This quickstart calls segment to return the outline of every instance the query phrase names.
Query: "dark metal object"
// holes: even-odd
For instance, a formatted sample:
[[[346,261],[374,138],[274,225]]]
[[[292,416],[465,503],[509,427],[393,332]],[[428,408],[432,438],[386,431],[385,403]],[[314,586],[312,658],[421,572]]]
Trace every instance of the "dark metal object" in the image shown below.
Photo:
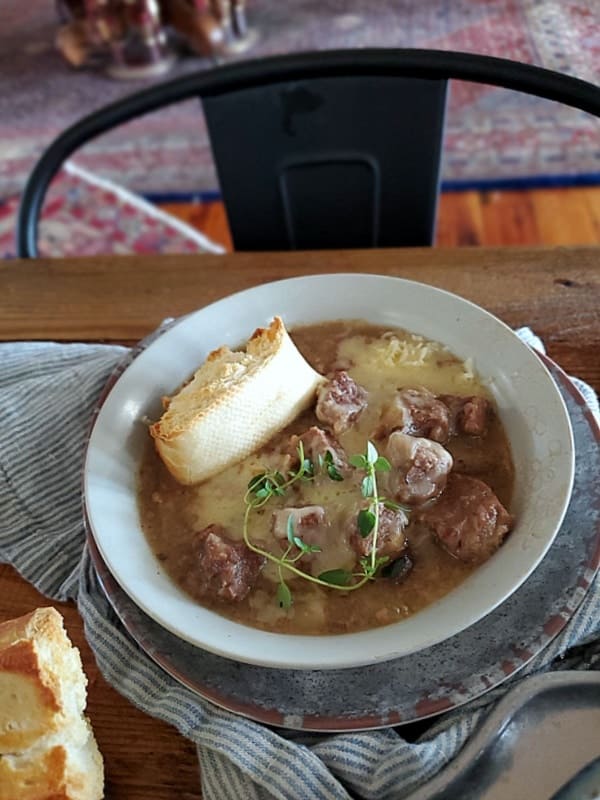
[[[236,250],[423,245],[432,243],[439,182],[439,168],[447,80],[458,79],[495,85],[554,100],[600,117],[600,88],[579,79],[534,66],[488,56],[444,51],[403,49],[365,49],[296,54],[238,63],[177,78],[131,95],[89,115],[65,131],[49,147],[34,168],[22,196],[17,225],[17,251],[20,257],[37,257],[37,230],[41,208],[49,183],[64,161],[85,142],[135,117],[182,100],[199,97],[204,106]]]
[[[433,779],[408,796],[406,800],[537,800],[596,800],[600,795],[600,694],[600,672],[565,671],[528,678],[510,691],[498,704],[457,757]]]

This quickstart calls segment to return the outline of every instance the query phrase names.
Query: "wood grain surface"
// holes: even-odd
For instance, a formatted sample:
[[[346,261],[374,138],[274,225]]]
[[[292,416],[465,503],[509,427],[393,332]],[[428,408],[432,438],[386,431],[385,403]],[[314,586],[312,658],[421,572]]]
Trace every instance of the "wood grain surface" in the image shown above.
[[[153,330],[166,317],[176,317],[236,291],[266,282],[292,276],[330,272],[371,272],[414,279],[453,291],[491,311],[511,326],[529,325],[544,339],[550,356],[571,372],[600,387],[599,331],[600,297],[600,247],[543,248],[450,248],[362,251],[340,251],[212,255],[104,257],[3,262],[0,266],[0,289],[1,295],[0,340],[44,338],[58,340],[135,342]]]
[[[442,247],[463,246],[499,246],[516,245],[520,246],[600,244],[600,186],[582,187],[504,190],[442,192],[439,199],[435,245]],[[212,240],[221,244],[229,250],[233,249],[225,208],[222,202],[215,200],[180,203],[162,203],[161,208],[201,231]]]
[[[569,372],[580,376],[600,390],[600,247],[560,247],[556,248],[465,248],[296,253],[244,254],[218,256],[104,257],[81,259],[0,262],[0,340],[93,341],[131,343],[150,333],[165,317],[178,316],[238,290],[284,277],[329,272],[367,272],[411,278],[453,291],[485,307],[512,326],[529,325],[545,340],[549,354]],[[101,678],[86,642],[77,610],[69,604],[53,604],[64,614],[69,635],[80,648],[90,683],[88,711],[106,762],[106,797],[112,800],[198,800],[201,796],[195,748],[172,729],[135,709]],[[0,621],[17,616],[49,603],[9,567],[0,565]]]

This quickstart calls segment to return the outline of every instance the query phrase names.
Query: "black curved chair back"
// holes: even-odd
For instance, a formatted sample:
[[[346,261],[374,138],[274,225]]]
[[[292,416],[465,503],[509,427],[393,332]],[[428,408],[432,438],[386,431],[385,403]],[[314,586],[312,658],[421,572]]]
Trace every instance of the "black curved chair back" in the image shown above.
[[[434,235],[447,82],[454,78],[499,86],[558,101],[600,117],[600,89],[590,83],[545,69],[493,57],[447,51],[366,49],[302,53],[244,62],[186,75],[138,92],[97,111],[70,127],[51,144],[34,168],[22,195],[17,226],[17,250],[20,257],[36,257],[38,220],[47,188],[64,161],[85,142],[124,122],[173,103],[198,96],[202,103],[234,245],[237,250],[270,250],[431,245]]]

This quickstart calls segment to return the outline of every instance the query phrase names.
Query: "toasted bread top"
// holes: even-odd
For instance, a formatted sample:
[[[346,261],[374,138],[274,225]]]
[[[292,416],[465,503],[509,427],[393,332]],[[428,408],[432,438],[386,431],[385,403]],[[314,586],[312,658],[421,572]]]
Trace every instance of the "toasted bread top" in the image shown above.
[[[247,456],[293,420],[314,399],[317,387],[323,379],[305,360],[289,336],[280,317],[275,317],[269,327],[256,329],[248,341],[244,350],[232,350],[225,345],[211,352],[192,378],[176,394],[163,400],[165,411],[159,420],[150,427],[150,433],[165,464],[177,480],[185,484],[192,484],[205,479]]]

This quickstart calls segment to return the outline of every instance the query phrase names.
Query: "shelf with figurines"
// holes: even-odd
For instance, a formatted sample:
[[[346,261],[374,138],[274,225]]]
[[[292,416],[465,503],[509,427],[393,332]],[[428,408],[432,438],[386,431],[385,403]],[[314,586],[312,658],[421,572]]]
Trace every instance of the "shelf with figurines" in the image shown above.
[[[56,47],[68,64],[75,68],[102,70],[112,78],[127,80],[149,78],[169,72],[179,60],[196,57],[215,58],[245,52],[251,48],[257,37],[256,30],[248,26],[246,0],[56,0],[59,24],[56,38]]]

